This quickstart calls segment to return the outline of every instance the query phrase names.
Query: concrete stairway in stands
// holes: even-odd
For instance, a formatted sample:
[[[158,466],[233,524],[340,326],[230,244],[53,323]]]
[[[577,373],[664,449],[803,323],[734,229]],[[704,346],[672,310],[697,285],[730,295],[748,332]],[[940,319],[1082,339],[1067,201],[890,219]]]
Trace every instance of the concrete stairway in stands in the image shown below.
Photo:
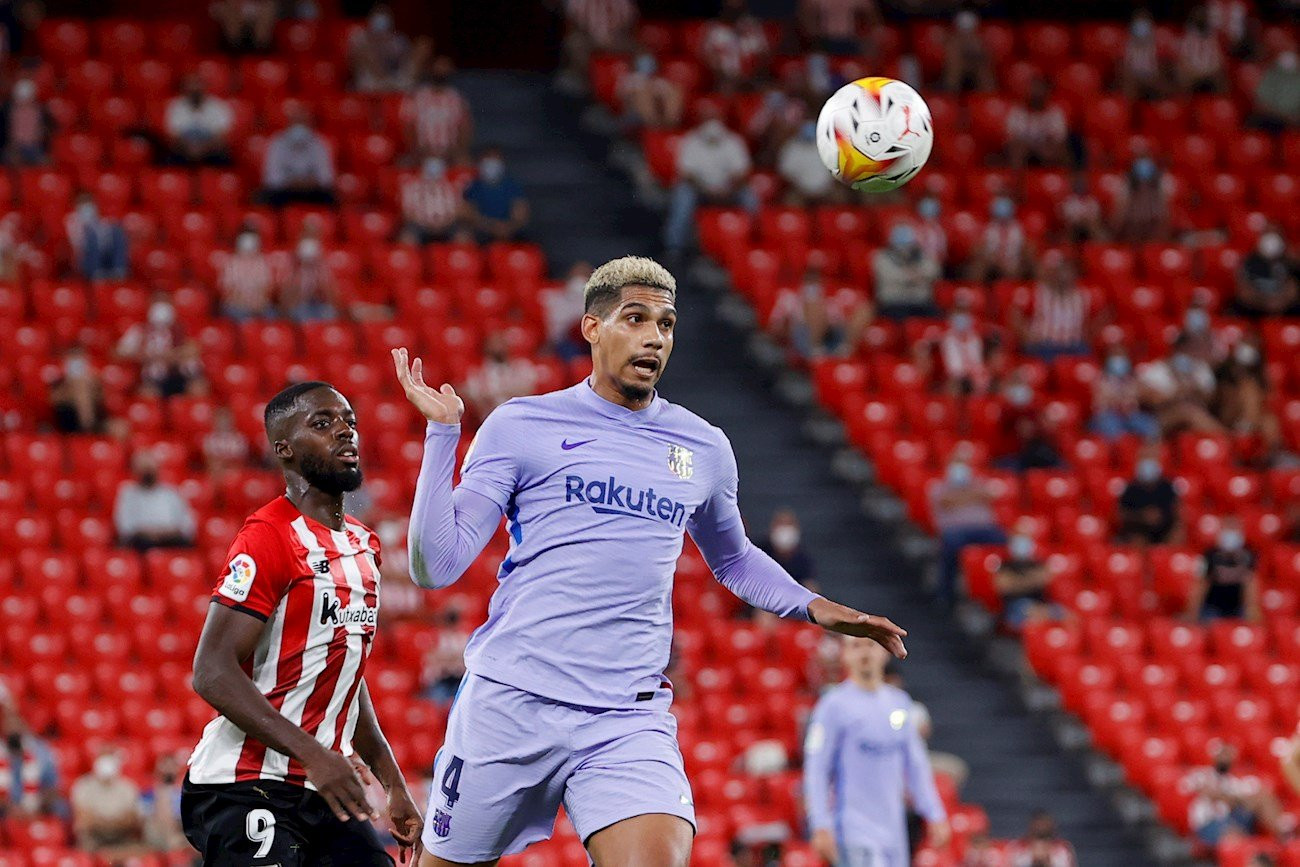
[[[928,705],[936,722],[932,748],[955,753],[969,761],[972,773],[962,797],[987,809],[995,836],[1018,837],[1034,809],[1050,808],[1064,834],[1076,845],[1083,867],[1128,867],[1149,862],[1135,833],[1127,831],[1106,799],[1088,785],[1081,761],[1058,748],[1045,721],[1027,713],[1015,690],[986,664],[984,651],[968,639],[951,616],[930,606],[920,588],[920,577],[894,544],[895,527],[865,517],[853,488],[833,475],[829,450],[812,444],[803,432],[806,416],[778,400],[747,356],[744,336],[725,325],[717,315],[717,299],[680,274],[678,344],[661,390],[666,397],[702,414],[730,435],[740,465],[740,499],[753,535],[760,534],[774,509],[789,505],[799,513],[827,595],[872,612],[884,613],[909,629],[911,658],[900,667],[914,696]],[[607,167],[608,142],[579,128],[583,102],[553,92],[547,79],[515,73],[465,73],[459,82],[473,103],[479,141],[503,146],[509,166],[529,192],[534,213],[530,237],[542,245],[557,275],[578,258],[596,263],[627,253],[652,253],[658,249],[659,217],[642,207],[625,176]]]

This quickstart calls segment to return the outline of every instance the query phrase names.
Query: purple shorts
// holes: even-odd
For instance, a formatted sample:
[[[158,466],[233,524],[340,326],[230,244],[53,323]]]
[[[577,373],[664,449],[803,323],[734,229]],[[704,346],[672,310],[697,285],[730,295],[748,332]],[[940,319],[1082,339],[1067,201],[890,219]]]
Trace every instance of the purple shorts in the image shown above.
[[[583,843],[596,832],[626,818],[653,813],[676,815],[695,825],[693,800],[676,737],[676,720],[670,712],[671,690],[662,689],[651,699],[629,709],[599,709],[566,704],[469,673],[451,710],[445,742],[435,760],[422,844],[430,853],[453,862],[472,863],[515,853],[551,836],[561,802]]]

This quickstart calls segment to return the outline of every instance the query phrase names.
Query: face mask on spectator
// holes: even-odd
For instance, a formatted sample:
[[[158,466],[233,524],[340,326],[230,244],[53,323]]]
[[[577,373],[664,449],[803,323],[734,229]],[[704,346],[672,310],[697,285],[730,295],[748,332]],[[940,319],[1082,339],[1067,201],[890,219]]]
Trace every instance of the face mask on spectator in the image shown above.
[[[1007,401],[1014,406],[1021,407],[1029,405],[1032,400],[1033,393],[1031,387],[1024,383],[1017,383],[1008,387],[1006,393]]]
[[[480,173],[484,180],[493,183],[501,179],[504,173],[504,164],[501,159],[494,157],[490,157],[482,160],[479,167]]]
[[[1184,324],[1187,331],[1195,334],[1199,334],[1204,332],[1208,329],[1210,322],[1209,316],[1203,309],[1195,308],[1187,311]]]
[[[1225,528],[1220,531],[1217,539],[1218,545],[1222,550],[1229,551],[1237,551],[1243,546],[1244,542],[1243,533],[1238,529]]]
[[[700,127],[701,133],[705,140],[716,143],[722,139],[726,128],[720,119],[712,118],[703,122]]]
[[[804,123],[799,131],[802,139],[810,142],[815,141],[816,135],[816,123],[811,121]]]
[[[1146,483],[1152,482],[1160,478],[1162,470],[1160,462],[1151,458],[1145,458],[1138,461],[1136,467],[1136,478],[1140,481]]]
[[[441,159],[435,158],[431,158],[424,161],[422,168],[424,176],[428,179],[433,180],[442,178],[445,172],[446,168],[445,162]]]
[[[1283,253],[1285,249],[1285,243],[1280,235],[1274,232],[1270,232],[1263,235],[1259,240],[1258,249],[1261,255],[1270,259],[1279,258]]]
[[[170,304],[161,301],[151,304],[148,311],[147,318],[150,325],[157,327],[164,327],[169,326],[174,322],[175,314],[174,308]]]
[[[391,15],[386,12],[377,12],[371,16],[369,24],[372,30],[377,33],[386,33],[390,31],[393,23]]]
[[[784,524],[772,529],[771,540],[774,547],[781,550],[792,550],[798,546],[800,539],[800,528],[788,524]]]
[[[298,257],[303,260],[310,261],[314,261],[320,257],[322,249],[320,240],[315,238],[305,238],[300,241],[297,250]]]
[[[970,466],[966,463],[962,461],[954,461],[948,465],[946,473],[948,481],[953,484],[961,486],[969,483],[972,478],[972,471]]]
[[[905,223],[900,223],[892,228],[889,237],[889,244],[892,249],[901,252],[911,249],[914,245],[916,241],[914,229],[909,225]]]
[[[974,31],[978,23],[978,18],[976,14],[969,10],[963,10],[954,16],[954,24],[959,31],[968,32]]]
[[[972,326],[972,319],[969,313],[960,312],[953,315],[950,319],[951,327],[958,332],[967,332]]]
[[[97,778],[104,781],[113,779],[117,776],[121,768],[121,758],[114,754],[104,754],[96,758],[93,764],[93,775]]]
[[[1127,376],[1132,368],[1129,359],[1123,356],[1116,355],[1108,358],[1106,362],[1106,371],[1111,377],[1121,378]]]
[[[98,214],[97,207],[94,202],[88,201],[84,201],[77,204],[76,209],[77,214],[80,219],[85,222],[91,222],[97,219]]]
[[[64,371],[66,377],[73,378],[83,378],[89,371],[89,365],[86,359],[81,357],[75,357],[67,360],[64,365]]]
[[[1183,353],[1177,353],[1171,360],[1171,366],[1176,373],[1185,375],[1191,373],[1194,367],[1194,361],[1190,356]]]
[[[918,205],[918,213],[923,219],[932,220],[938,217],[940,213],[941,207],[938,199],[932,197],[928,197],[921,200]]]
[[[1259,352],[1252,344],[1246,343],[1239,343],[1234,350],[1234,359],[1240,364],[1244,366],[1252,366],[1258,362],[1259,358]]]
[[[1034,541],[1031,537],[1024,535],[1016,535],[1011,537],[1008,543],[1008,550],[1012,558],[1018,560],[1022,561],[1031,559],[1035,553],[1036,545]]]
[[[1145,39],[1151,36],[1153,29],[1152,21],[1146,18],[1140,18],[1132,22],[1130,31],[1132,36],[1139,39]]]
[[[652,75],[656,72],[657,66],[656,59],[651,55],[641,55],[636,59],[635,66],[635,71],[640,74],[646,76]]]
[[[1281,69],[1287,71],[1295,71],[1300,65],[1300,59],[1295,51],[1287,51],[1280,54],[1277,59],[1277,66]]]
[[[1134,178],[1141,182],[1145,182],[1154,179],[1157,173],[1157,168],[1153,160],[1146,157],[1142,157],[1135,161],[1132,168]]]
[[[300,147],[305,145],[311,139],[311,128],[306,122],[296,122],[288,128],[288,140],[293,144]]]
[[[994,219],[1001,220],[1007,220],[1013,217],[1015,210],[1014,204],[1010,198],[1006,197],[999,197],[992,202],[991,213]]]
[[[814,79],[826,76],[830,71],[829,59],[825,55],[819,54],[813,54],[807,58],[807,70],[809,77]]]
[[[26,102],[32,100],[36,94],[36,85],[29,79],[21,79],[14,85],[13,95],[16,100],[22,102]]]
[[[238,236],[236,247],[237,251],[242,254],[252,254],[258,252],[260,245],[260,238],[256,233],[250,232],[245,232]]]

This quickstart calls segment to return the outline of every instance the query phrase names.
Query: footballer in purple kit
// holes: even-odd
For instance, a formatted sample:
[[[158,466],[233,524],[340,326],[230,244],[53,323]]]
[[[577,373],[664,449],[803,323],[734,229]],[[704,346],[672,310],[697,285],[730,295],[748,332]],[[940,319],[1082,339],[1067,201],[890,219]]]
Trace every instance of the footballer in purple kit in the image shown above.
[[[653,260],[627,256],[598,267],[586,284],[582,333],[591,346],[594,370],[589,380],[553,393],[510,400],[490,414],[474,438],[455,488],[453,474],[463,403],[449,384],[435,390],[423,381],[421,361],[395,348],[394,366],[407,397],[427,419],[425,450],[411,513],[409,547],[412,579],[423,588],[446,588],[475,560],[505,515],[511,541],[485,623],[473,633],[465,653],[467,675],[451,710],[445,742],[435,760],[420,865],[488,865],[550,835],[561,802],[596,865],[687,865],[694,829],[693,803],[670,711],[671,686],[664,676],[672,639],[671,584],[687,531],[721,584],[753,606],[841,633],[872,638],[901,659],[905,632],[889,621],[830,601],[804,588],[746,538],[737,502],[737,466],[729,441],[721,430],[655,392],[673,348],[676,284],[670,273]]]

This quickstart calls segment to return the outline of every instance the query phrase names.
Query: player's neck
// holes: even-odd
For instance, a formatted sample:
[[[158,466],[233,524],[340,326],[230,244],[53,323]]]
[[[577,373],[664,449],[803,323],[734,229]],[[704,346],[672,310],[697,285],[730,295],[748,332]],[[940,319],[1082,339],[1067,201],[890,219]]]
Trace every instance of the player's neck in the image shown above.
[[[286,496],[302,514],[332,529],[341,531],[346,528],[344,514],[343,495],[328,493],[310,485],[303,478],[290,476],[287,480]]]
[[[849,674],[849,681],[859,688],[869,691],[874,691],[880,688],[884,682],[882,676]]]
[[[654,399],[654,392],[652,391],[643,398],[630,398],[610,379],[597,373],[591,377],[591,388],[599,397],[611,403],[633,411],[639,411],[648,407]]]

